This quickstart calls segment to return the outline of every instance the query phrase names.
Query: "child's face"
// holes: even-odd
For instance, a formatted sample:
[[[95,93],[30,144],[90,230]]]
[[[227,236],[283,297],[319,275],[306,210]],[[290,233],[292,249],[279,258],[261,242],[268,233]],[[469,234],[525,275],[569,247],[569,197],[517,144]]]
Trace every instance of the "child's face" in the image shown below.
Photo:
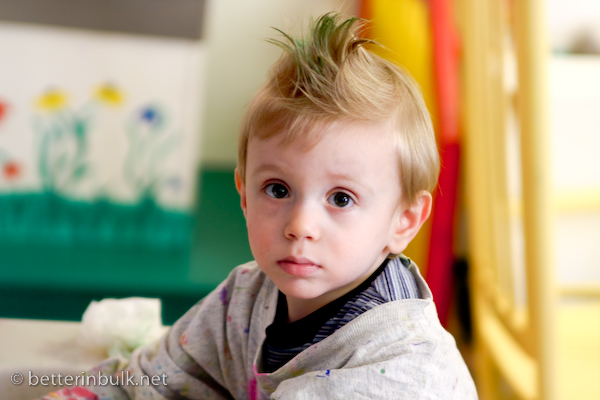
[[[235,175],[247,224],[250,247],[259,266],[287,297],[290,320],[297,320],[350,291],[371,275],[390,253],[402,252],[412,237],[405,239],[405,208],[401,207],[397,153],[390,140],[394,128],[390,122],[374,124],[350,123],[336,123],[328,127],[327,131],[313,148],[306,150],[297,144],[283,145],[279,136],[263,139],[253,138],[249,141],[245,185]]]

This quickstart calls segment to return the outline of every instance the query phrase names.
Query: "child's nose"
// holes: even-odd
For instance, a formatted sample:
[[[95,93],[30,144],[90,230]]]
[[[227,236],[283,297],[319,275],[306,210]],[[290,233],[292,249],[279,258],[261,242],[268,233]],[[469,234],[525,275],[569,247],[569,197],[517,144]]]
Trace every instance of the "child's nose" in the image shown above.
[[[284,230],[284,234],[286,238],[299,240],[304,239],[318,240],[320,236],[320,231],[318,225],[318,221],[319,217],[317,212],[313,210],[306,204],[298,204],[293,208]]]

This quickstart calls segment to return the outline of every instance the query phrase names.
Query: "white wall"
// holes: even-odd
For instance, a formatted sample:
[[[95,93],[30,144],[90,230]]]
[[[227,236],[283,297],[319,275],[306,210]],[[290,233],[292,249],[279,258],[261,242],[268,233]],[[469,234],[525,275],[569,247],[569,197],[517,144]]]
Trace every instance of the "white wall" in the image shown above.
[[[277,36],[270,27],[285,29],[290,27],[298,29],[306,25],[309,16],[318,16],[329,11],[336,10],[355,15],[358,10],[358,0],[213,0],[208,2],[204,35],[208,48],[208,75],[207,79],[203,128],[203,141],[201,149],[201,161],[204,165],[232,167],[236,162],[238,129],[245,107],[255,92],[265,80],[268,68],[279,56],[281,52],[276,46],[267,43],[262,39]]]
[[[600,106],[600,56],[592,55],[559,55],[551,58],[549,67],[550,101],[550,120],[554,185],[555,192],[561,196],[571,197],[575,203],[583,202],[576,197],[592,192],[597,193],[600,189]],[[561,283],[566,283],[591,281],[600,282],[600,247],[598,243],[600,236],[600,209],[592,208],[558,213],[555,222],[555,249],[558,278]]]

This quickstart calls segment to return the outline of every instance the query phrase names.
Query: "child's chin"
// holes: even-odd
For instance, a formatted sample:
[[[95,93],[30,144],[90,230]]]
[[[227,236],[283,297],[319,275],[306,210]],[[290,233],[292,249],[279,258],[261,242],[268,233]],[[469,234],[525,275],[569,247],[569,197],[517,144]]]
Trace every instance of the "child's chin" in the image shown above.
[[[282,285],[278,285],[279,290],[287,297],[289,297],[301,300],[310,300],[315,299],[323,295],[325,293],[322,291],[318,291],[313,287],[307,287],[307,285],[295,285],[286,284]]]

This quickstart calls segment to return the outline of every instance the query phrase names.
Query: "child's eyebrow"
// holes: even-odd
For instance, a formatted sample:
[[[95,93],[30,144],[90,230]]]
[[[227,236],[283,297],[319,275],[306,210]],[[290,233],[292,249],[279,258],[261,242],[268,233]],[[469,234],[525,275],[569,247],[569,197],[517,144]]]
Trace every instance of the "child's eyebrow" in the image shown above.
[[[256,173],[256,174],[264,172],[282,172],[281,168],[275,165],[271,164],[262,164],[252,172]],[[339,173],[340,174],[334,173],[329,173],[328,176],[333,179],[343,181],[355,182],[357,180],[351,174]]]
[[[352,175],[342,173],[340,174],[328,174],[330,177],[336,180],[347,181],[353,182],[357,181],[355,177]]]
[[[281,168],[275,165],[271,164],[262,164],[252,172],[256,174],[264,172],[282,172]]]

